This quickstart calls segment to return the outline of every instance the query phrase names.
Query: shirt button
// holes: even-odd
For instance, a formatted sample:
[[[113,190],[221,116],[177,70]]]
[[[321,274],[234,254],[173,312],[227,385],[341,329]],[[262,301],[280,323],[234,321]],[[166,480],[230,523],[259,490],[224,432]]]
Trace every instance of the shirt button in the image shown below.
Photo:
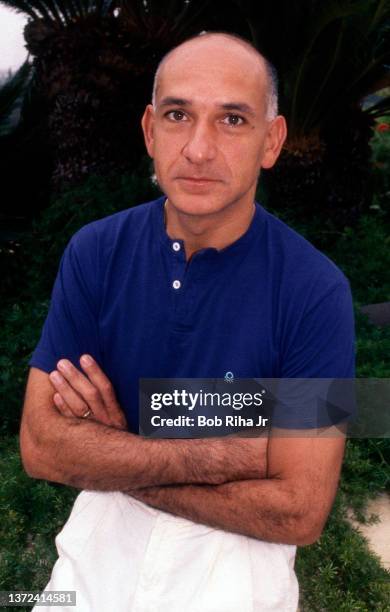
[[[179,242],[173,242],[172,246],[173,250],[177,252],[178,251],[180,250],[181,246]]]
[[[179,289],[181,286],[181,282],[178,280],[174,280],[172,284],[173,288],[175,289]]]

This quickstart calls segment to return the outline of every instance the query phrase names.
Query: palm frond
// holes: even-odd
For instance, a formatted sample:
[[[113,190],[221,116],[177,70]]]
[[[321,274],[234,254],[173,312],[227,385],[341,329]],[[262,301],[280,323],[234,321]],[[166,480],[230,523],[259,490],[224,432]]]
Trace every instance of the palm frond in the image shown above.
[[[333,56],[330,62],[327,67],[325,75],[323,77],[322,82],[320,86],[317,91],[305,118],[302,124],[302,130],[304,133],[306,126],[311,126],[311,121],[313,113],[320,98],[328,82],[335,67],[337,60],[339,56],[341,46],[342,38],[344,34],[345,25],[345,21],[343,19],[340,24],[339,31],[336,44],[334,48]]]
[[[182,36],[185,31],[187,31],[198,18],[202,12],[206,10],[207,6],[210,5],[210,0],[199,0],[196,2],[188,3],[188,5],[185,5],[182,10],[178,17],[177,21],[175,25],[174,30],[178,36]]]
[[[142,0],[117,0],[118,9],[119,7],[122,15],[125,16],[127,21],[133,24],[134,27],[139,26],[146,30],[147,28],[147,15],[145,10],[145,6]]]
[[[376,28],[377,28],[378,24],[388,17],[389,4],[388,0],[380,0],[377,6],[369,26],[368,31],[370,32]]]
[[[85,17],[86,14],[93,13],[105,16],[114,3],[114,0],[0,0],[0,3],[20,13],[24,13],[35,19],[42,19],[48,23],[54,22],[59,25],[69,25],[73,20]]]
[[[22,13],[26,14],[32,18],[32,19],[36,19],[41,17],[40,13],[30,4],[29,0],[0,0],[0,4],[2,4],[6,6],[12,10],[18,13]]]
[[[376,118],[380,117],[389,113],[390,111],[390,95],[388,95],[382,99],[378,102],[374,104],[367,107],[366,112],[370,115]]]
[[[0,136],[4,136],[12,131],[16,124],[23,99],[25,93],[32,73],[32,65],[26,60],[22,66],[12,75],[6,80],[0,88]]]
[[[390,64],[390,0],[329,0],[325,3],[318,0],[302,0],[298,3],[292,3],[288,0],[274,0],[273,4],[246,0],[232,0],[243,14],[254,42],[259,50],[274,63],[279,73],[282,111],[288,118],[290,136],[294,139],[317,131],[341,109],[356,108],[359,102],[369,93],[375,90],[375,86],[386,74],[386,64]]]
[[[57,7],[55,2],[51,0],[34,0],[36,7],[39,11],[43,18],[46,22],[51,23],[54,19],[58,24],[62,25],[64,20],[59,11],[58,13]]]
[[[86,15],[86,11],[82,0],[72,0],[73,9],[76,15],[83,17]]]
[[[192,25],[206,8],[212,9],[212,0],[167,0],[164,2],[157,0],[117,0],[117,5],[121,10],[121,15],[132,28],[142,30],[144,36],[150,40],[165,40],[174,45],[186,33],[190,34]]]
[[[299,120],[298,105],[300,96],[305,89],[302,84],[313,61],[313,51],[316,45],[333,24],[338,25],[342,20],[345,24],[345,20],[354,16],[359,15],[359,3],[352,4],[348,2],[340,4],[337,2],[323,4],[321,9],[315,17],[310,27],[311,35],[307,43],[302,57],[298,65],[298,69],[292,96],[290,121],[294,129]],[[336,55],[331,61],[334,67],[338,59]],[[322,60],[326,59],[323,56]]]

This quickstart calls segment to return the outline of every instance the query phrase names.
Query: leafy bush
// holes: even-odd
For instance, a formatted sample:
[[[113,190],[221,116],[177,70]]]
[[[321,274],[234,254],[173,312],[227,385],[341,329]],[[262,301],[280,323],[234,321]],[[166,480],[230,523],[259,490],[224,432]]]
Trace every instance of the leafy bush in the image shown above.
[[[341,490],[350,507],[359,521],[365,521],[364,511],[368,500],[376,495],[390,486],[390,473],[389,469],[390,459],[390,448],[389,439],[383,438],[378,439],[356,439],[347,441],[346,449],[342,471]]]
[[[355,315],[356,323],[357,345],[357,376],[364,378],[372,377],[373,378],[390,378],[390,326],[380,328],[372,324],[365,315],[364,315],[357,309]]]
[[[369,215],[362,216],[354,227],[346,227],[342,231],[335,228],[330,218],[326,224],[314,216],[310,219],[297,218],[295,212],[291,210],[273,210],[272,212],[310,241],[316,247],[323,252],[342,269],[350,282],[354,300],[359,305],[381,302],[390,300],[390,221],[384,213],[374,211]]]
[[[389,215],[390,211],[389,203],[390,201],[390,117],[382,117],[377,120],[375,133],[371,140],[372,152],[373,171],[375,190],[375,194],[372,208],[386,211]]]
[[[148,174],[148,165],[146,161],[141,165],[138,173],[129,175],[115,175],[105,178],[92,176],[79,187],[65,192],[54,200],[34,225],[32,237],[35,247],[31,252],[29,283],[34,287],[38,287],[42,290],[50,290],[57,268],[60,257],[71,236],[81,227],[90,222],[155,198],[159,193],[158,189],[152,182]]]
[[[341,490],[337,497],[325,530],[318,542],[313,545],[297,550],[296,570],[302,587],[301,612],[338,612],[365,611],[387,612],[390,598],[390,585],[389,574],[380,565],[375,555],[368,553],[365,541],[351,526],[345,518],[347,506],[344,494]]]
[[[157,197],[160,192],[150,179],[149,163],[145,158],[136,173],[129,175],[124,174],[105,177],[91,176],[80,186],[53,197],[50,205],[33,224],[32,230],[10,245],[0,247],[0,273],[5,280],[4,291],[5,303],[23,300],[42,299],[48,298],[62,253],[71,236],[82,226],[92,221]]]
[[[2,314],[2,322],[0,338],[0,400],[1,412],[0,431],[3,435],[7,432],[16,433],[19,426],[24,392],[27,374],[27,365],[33,349],[37,343],[48,307],[48,300],[36,301],[15,303],[8,307]]]
[[[355,300],[361,304],[375,303],[390,300],[390,224],[381,213],[370,216],[363,216],[355,228],[346,228],[334,246],[329,254],[344,272],[350,281]]]

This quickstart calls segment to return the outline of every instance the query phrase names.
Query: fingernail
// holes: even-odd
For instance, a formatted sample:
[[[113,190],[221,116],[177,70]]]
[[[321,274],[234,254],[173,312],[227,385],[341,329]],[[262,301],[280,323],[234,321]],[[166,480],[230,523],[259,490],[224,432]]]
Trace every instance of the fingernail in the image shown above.
[[[88,355],[83,355],[80,360],[81,364],[85,366],[89,366],[92,365],[93,361],[93,359]]]
[[[66,372],[69,371],[70,367],[70,365],[68,361],[66,360],[61,360],[57,363],[57,367],[61,370]]]
[[[56,371],[52,371],[54,372],[50,373],[50,379],[54,381],[52,382],[59,383],[63,382],[63,378],[60,374],[60,373]]]
[[[54,394],[54,398],[53,398],[55,403],[62,406],[63,402],[61,395],[59,393],[55,393],[57,394]]]

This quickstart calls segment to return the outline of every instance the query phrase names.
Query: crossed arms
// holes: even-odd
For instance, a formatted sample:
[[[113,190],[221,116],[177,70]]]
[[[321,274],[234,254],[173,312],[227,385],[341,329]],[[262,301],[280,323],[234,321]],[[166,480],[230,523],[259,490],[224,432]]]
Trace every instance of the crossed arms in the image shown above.
[[[125,420],[110,382],[94,361],[88,365],[81,362],[84,375],[66,361],[67,369],[50,376],[37,368],[30,369],[23,412],[20,436],[21,453],[24,466],[30,476],[57,482],[83,489],[122,491],[150,505],[194,521],[267,541],[301,545],[310,544],[320,536],[336,492],[345,443],[344,436],[313,437],[272,436],[268,438],[220,438],[200,440],[166,440],[144,439],[125,430]],[[94,419],[80,418],[88,407],[93,411]]]

